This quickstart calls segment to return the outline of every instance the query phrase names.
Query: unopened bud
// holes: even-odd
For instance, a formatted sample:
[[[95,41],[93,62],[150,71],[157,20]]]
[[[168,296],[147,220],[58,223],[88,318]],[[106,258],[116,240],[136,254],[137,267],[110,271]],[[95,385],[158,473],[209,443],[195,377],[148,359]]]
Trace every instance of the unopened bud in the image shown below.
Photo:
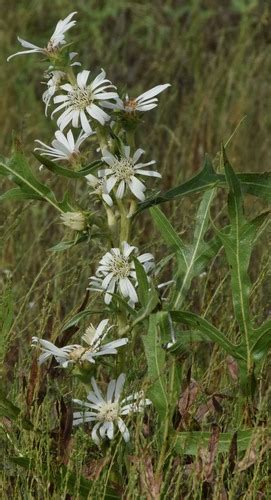
[[[86,229],[87,222],[86,219],[85,215],[81,212],[66,212],[62,214],[61,215],[61,220],[64,225],[74,230],[81,231],[85,229]]]

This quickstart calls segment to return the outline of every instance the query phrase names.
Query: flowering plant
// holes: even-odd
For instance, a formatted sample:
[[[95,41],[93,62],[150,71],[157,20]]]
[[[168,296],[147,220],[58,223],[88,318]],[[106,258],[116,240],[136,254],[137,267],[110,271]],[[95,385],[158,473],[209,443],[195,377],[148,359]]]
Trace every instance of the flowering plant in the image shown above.
[[[96,446],[111,445],[120,437],[127,443],[130,439],[129,421],[125,423],[122,416],[155,412],[159,438],[159,458],[157,470],[159,474],[168,453],[167,440],[170,433],[174,433],[177,448],[181,446],[174,419],[181,378],[180,356],[195,342],[215,343],[234,360],[239,371],[240,388],[247,398],[254,396],[256,376],[271,344],[270,335],[270,320],[256,326],[250,314],[249,301],[251,286],[248,270],[253,245],[268,223],[268,211],[251,220],[246,218],[242,202],[245,192],[270,201],[270,177],[259,174],[236,174],[230,164],[223,146],[220,155],[220,164],[216,171],[209,157],[205,158],[203,169],[190,180],[161,194],[159,164],[154,171],[155,160],[142,162],[144,150],[137,146],[137,127],[142,126],[141,114],[157,108],[159,95],[168,89],[170,84],[157,85],[135,98],[121,95],[102,68],[98,74],[81,68],[81,63],[73,61],[78,54],[68,52],[67,31],[76,25],[75,11],[57,23],[54,33],[44,49],[18,37],[25,50],[13,54],[8,60],[18,55],[37,53],[47,58],[49,66],[46,70],[47,88],[42,96],[46,116],[51,110],[51,118],[56,120],[56,129],[51,146],[38,139],[34,154],[40,165],[55,175],[80,184],[85,196],[76,196],[77,190],[69,188],[60,201],[50,186],[40,181],[16,143],[14,156],[7,160],[1,160],[0,173],[16,183],[16,187],[5,193],[4,199],[32,199],[49,203],[58,213],[64,232],[69,231],[70,239],[61,241],[51,250],[62,251],[84,242],[99,248],[91,275],[82,309],[68,321],[74,327],[93,313],[98,317],[96,329],[92,324],[85,328],[80,343],[63,343],[68,326],[55,341],[34,336],[31,344],[39,350],[38,364],[53,368],[69,368],[57,371],[93,386],[85,401],[73,398],[73,404],[81,407],[73,414],[73,425],[93,424],[91,435]],[[209,263],[224,249],[230,270],[234,312],[240,335],[235,343],[202,315],[183,309],[193,280],[205,278]],[[194,235],[191,242],[186,243],[158,205],[195,193],[203,193],[196,215]],[[160,259],[148,251],[138,250],[146,244],[137,233],[135,222],[147,208],[168,249],[168,254]],[[209,214],[217,189],[227,188],[229,224],[220,228]],[[146,364],[138,370],[137,378],[127,370],[127,386],[132,383],[141,388],[121,400],[125,377],[122,372],[129,359],[136,358],[138,350],[143,348]],[[87,309],[89,294],[97,306],[99,310]],[[101,388],[107,384],[105,397],[97,384],[98,377]],[[81,389],[78,383],[72,393]]]

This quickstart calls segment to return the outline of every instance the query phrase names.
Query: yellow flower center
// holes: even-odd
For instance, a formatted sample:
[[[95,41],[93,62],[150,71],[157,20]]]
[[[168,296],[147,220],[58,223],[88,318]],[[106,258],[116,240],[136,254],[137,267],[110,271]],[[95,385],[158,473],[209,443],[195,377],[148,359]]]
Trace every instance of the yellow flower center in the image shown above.
[[[132,160],[124,158],[120,160],[116,160],[111,168],[112,168],[113,174],[117,177],[118,181],[123,181],[121,180],[128,181],[134,174],[134,164]]]
[[[94,100],[93,95],[93,94],[90,88],[80,89],[79,87],[75,86],[72,91],[68,92],[68,97],[67,106],[71,106],[75,110],[84,110],[87,106],[91,105]]]
[[[124,278],[129,276],[131,268],[131,266],[128,260],[123,257],[119,256],[115,256],[111,264],[111,272],[118,278]]]
[[[118,416],[119,409],[119,405],[117,401],[112,403],[106,403],[101,407],[97,416],[97,420],[104,422],[111,422],[115,420]]]

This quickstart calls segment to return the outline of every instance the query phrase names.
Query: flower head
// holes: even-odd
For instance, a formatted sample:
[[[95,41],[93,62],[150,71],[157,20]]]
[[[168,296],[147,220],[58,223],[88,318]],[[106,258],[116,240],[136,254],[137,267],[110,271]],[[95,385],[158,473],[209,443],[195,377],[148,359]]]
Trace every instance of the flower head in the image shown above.
[[[61,367],[65,368],[72,364],[81,364],[86,361],[91,363],[95,363],[95,357],[116,354],[118,348],[127,344],[128,338],[117,339],[107,343],[103,343],[105,338],[108,334],[112,327],[108,327],[108,319],[106,319],[101,321],[96,329],[91,325],[87,328],[85,333],[82,337],[82,339],[87,346],[85,347],[78,344],[70,345],[60,348],[59,348],[49,341],[35,337],[32,338],[32,345],[41,347],[42,353],[39,357],[39,364],[43,364],[49,357],[54,357],[57,362]]]
[[[142,181],[137,178],[143,176],[157,177],[161,178],[161,174],[156,171],[150,170],[146,170],[144,167],[154,164],[155,160],[145,163],[137,163],[144,152],[142,149],[137,149],[133,156],[130,156],[130,146],[124,146],[121,157],[114,156],[109,151],[105,150],[103,152],[103,157],[102,159],[109,167],[98,172],[106,178],[105,182],[108,193],[115,187],[117,187],[116,192],[116,197],[122,199],[128,187],[135,197],[141,201],[144,201],[145,197],[144,191],[146,190],[146,187]]]
[[[126,443],[130,438],[129,430],[123,420],[123,416],[138,412],[143,412],[146,406],[152,404],[149,399],[143,399],[143,392],[133,394],[120,401],[120,398],[125,380],[125,375],[121,374],[116,380],[111,380],[107,388],[107,392],[104,398],[93,377],[91,380],[93,390],[86,396],[89,402],[85,402],[75,399],[72,401],[85,409],[82,411],[73,412],[73,425],[78,425],[89,422],[96,422],[92,431],[92,439],[98,446],[101,438],[108,437],[111,441],[114,437],[114,426],[116,424]]]
[[[72,19],[76,12],[73,12],[64,19],[59,21],[58,22],[55,29],[46,47],[40,47],[24,40],[23,38],[17,37],[20,43],[26,50],[18,52],[8,57],[7,61],[16,56],[19,55],[34,53],[41,53],[47,56],[53,54],[59,50],[60,46],[66,43],[65,37],[65,33],[72,27],[76,24],[76,21]]]
[[[62,213],[60,217],[63,224],[68,227],[74,230],[79,231],[86,229],[86,219],[85,215],[81,212],[64,212],[66,213]]]
[[[115,291],[117,289],[125,299],[129,299],[129,304],[133,307],[138,301],[138,297],[135,289],[137,286],[137,281],[134,262],[132,256],[132,254],[136,255],[138,250],[135,246],[130,246],[127,242],[123,242],[122,248],[113,248],[103,256],[99,263],[95,276],[90,277],[90,290],[101,291],[105,293],[105,303],[108,304],[112,301],[112,295]],[[153,269],[154,265],[154,257],[149,252],[136,257],[144,267],[146,273]]]
[[[104,178],[98,178],[93,175],[94,174],[89,174],[85,176],[85,177],[89,186],[93,189],[90,192],[90,194],[93,194],[103,199],[103,200],[107,205],[111,206],[113,205],[113,201],[111,197],[108,193],[108,191],[105,180]]]
[[[156,96],[162,92],[170,86],[170,84],[165,84],[163,85],[158,85],[147,91],[143,93],[136,98],[130,98],[127,94],[124,100],[118,98],[115,105],[111,106],[114,109],[123,111],[127,113],[143,112],[148,111],[154,108],[158,105],[158,99]]]
[[[54,103],[59,105],[52,114],[52,117],[56,112],[63,111],[56,122],[62,131],[71,121],[73,127],[79,127],[79,123],[87,134],[90,134],[92,130],[88,118],[96,120],[102,125],[111,117],[100,108],[111,99],[116,99],[118,96],[117,92],[113,91],[114,87],[109,80],[105,78],[106,75],[104,69],[89,85],[87,82],[91,71],[84,70],[78,73],[77,78],[77,83],[73,85],[69,83],[60,86],[67,93],[59,95],[54,98]]]
[[[41,151],[41,155],[52,157],[52,161],[67,161],[73,163],[77,161],[80,154],[79,148],[82,144],[89,136],[81,131],[76,141],[75,142],[73,134],[71,130],[69,130],[66,136],[59,130],[55,132],[55,138],[52,142],[52,146],[49,146],[39,140],[34,141],[38,143],[43,147],[36,147],[35,150]]]

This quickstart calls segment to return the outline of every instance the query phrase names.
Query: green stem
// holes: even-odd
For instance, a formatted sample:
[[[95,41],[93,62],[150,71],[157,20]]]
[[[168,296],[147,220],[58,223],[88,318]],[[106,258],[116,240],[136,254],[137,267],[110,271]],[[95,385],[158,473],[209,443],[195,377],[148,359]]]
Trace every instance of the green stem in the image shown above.
[[[121,245],[123,241],[127,241],[129,240],[130,226],[130,219],[127,217],[128,215],[126,208],[122,200],[117,198],[117,202],[120,213],[120,245]]]
[[[166,457],[168,447],[168,443],[169,427],[171,407],[172,395],[174,390],[175,372],[175,363],[176,363],[175,359],[174,359],[171,365],[170,372],[169,377],[170,375],[169,386],[169,397],[170,395],[169,404],[167,410],[167,414],[165,420],[162,424],[163,425],[162,444],[156,471],[156,475],[158,476],[163,468]]]

